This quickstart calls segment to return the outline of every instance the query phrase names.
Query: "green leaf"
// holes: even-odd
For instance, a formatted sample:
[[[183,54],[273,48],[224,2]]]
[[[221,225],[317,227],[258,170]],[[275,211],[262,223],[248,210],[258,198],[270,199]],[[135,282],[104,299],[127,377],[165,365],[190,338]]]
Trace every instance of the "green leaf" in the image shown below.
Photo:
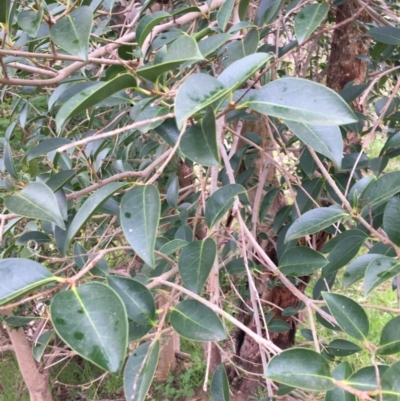
[[[180,149],[187,158],[204,166],[219,166],[220,162],[220,158],[218,148],[215,116],[212,108],[209,108],[203,118],[200,122],[189,127],[182,136],[180,143]]]
[[[263,87],[259,90],[254,91],[249,100],[244,103],[242,107],[248,107],[262,114],[300,123],[322,126],[330,126],[343,125],[357,122],[357,119],[352,110],[342,98],[332,90],[322,85],[309,80],[299,78],[288,77],[273,81]]]
[[[336,166],[340,168],[343,155],[343,142],[340,130],[338,126],[325,126],[307,125],[307,124],[290,121],[286,121],[286,124],[291,131],[303,142],[319,153],[324,155],[334,162]]]
[[[125,307],[121,299],[110,287],[98,282],[90,282],[67,291],[63,291],[55,295],[50,306],[50,314],[53,326],[59,337],[73,350],[83,357],[101,368],[113,373],[119,372],[123,365],[127,349],[128,325]]]
[[[87,6],[83,6],[75,9],[70,13],[62,18],[54,25],[50,28],[50,38],[60,47],[71,54],[80,58],[83,60],[87,61],[88,57],[89,43],[89,39],[92,27],[93,17],[91,9]]]
[[[64,170],[57,173],[55,174],[46,181],[46,185],[55,193],[56,192],[60,189],[67,183],[73,179],[74,177],[78,175],[79,171],[71,170]]]
[[[317,4],[312,4],[308,5],[298,12],[294,20],[294,27],[297,40],[299,44],[301,44],[310,37],[313,32],[317,29],[326,16],[328,12],[330,7],[328,3],[321,3]]]
[[[347,392],[339,387],[335,387],[334,389],[327,392],[325,397],[325,401],[357,401],[354,395]],[[345,361],[336,366],[332,373],[335,380],[340,381],[347,379],[354,372],[349,362]]]
[[[19,194],[6,196],[4,198],[4,204],[9,211],[18,215],[30,218],[43,220],[51,222],[64,229],[65,229],[65,226],[60,209],[54,194],[48,186],[40,182],[32,182],[25,187]]]
[[[190,61],[194,62],[203,60],[203,56],[199,49],[196,41],[191,36],[183,35],[179,37],[168,46],[167,50],[160,49],[158,56],[162,58],[160,59],[156,58],[155,64],[146,65],[137,69],[136,71],[138,75],[150,81],[155,82],[160,75],[164,73],[179,67],[184,63]]]
[[[347,297],[342,295],[331,293],[323,292],[322,295],[327,304],[332,315],[344,332],[357,339],[365,341],[369,331],[369,320],[363,308],[358,303]]]
[[[229,34],[221,33],[223,34],[218,34],[210,36],[198,42],[198,45],[199,49],[205,58],[212,54],[213,52],[217,50],[233,36]]]
[[[319,269],[328,264],[328,260],[320,253],[308,247],[294,247],[287,250],[282,256],[279,261],[279,268],[285,275],[298,277],[307,275],[312,273]]]
[[[7,24],[8,20],[9,13],[11,4],[11,0],[5,0],[2,2],[2,6],[0,8],[0,23],[2,23]]]
[[[45,350],[47,346],[53,337],[54,335],[54,330],[50,330],[46,332],[45,332],[39,336],[39,337],[34,344],[32,350],[33,355],[34,359],[38,362],[40,362],[43,356]]]
[[[381,378],[381,386],[383,397],[383,401],[400,401],[400,383],[399,379],[400,375],[400,362],[396,362],[385,371]]]
[[[236,61],[231,64],[218,76],[218,80],[227,88],[231,91],[235,90],[242,85],[245,81],[266,64],[271,57],[269,54],[260,52],[246,56]]]
[[[131,320],[129,320],[129,328],[128,343],[130,343],[139,340],[145,335],[153,328],[153,324],[142,325],[135,322]]]
[[[329,263],[322,269],[322,275],[325,277],[343,267],[355,257],[368,237],[363,231],[357,230],[347,230],[339,234],[325,245],[321,251],[322,253],[329,252],[328,259]],[[332,249],[329,249],[331,244],[332,242]]]
[[[134,87],[137,85],[136,80],[133,75],[126,73],[118,76],[107,82],[99,82],[79,92],[67,100],[59,110],[56,116],[56,121],[57,131],[60,133],[68,119],[77,114],[89,108],[94,106],[112,95],[122,90]]]
[[[378,254],[366,254],[368,255],[363,255],[359,257],[350,263],[347,267],[343,275],[343,287],[347,287],[351,285],[357,281],[362,279],[364,276],[368,266],[372,261],[382,256]]]
[[[158,340],[153,343],[145,343],[141,345],[133,351],[128,360],[124,372],[124,385],[125,399],[128,401],[144,401],[145,399],[151,384],[158,364],[160,349],[160,344]]]
[[[156,187],[152,185],[138,186],[125,193],[121,201],[121,225],[125,236],[132,248],[143,261],[151,267],[155,267],[154,252],[155,244],[160,215],[160,198],[159,193]]]
[[[273,333],[283,333],[291,329],[291,327],[286,321],[279,319],[273,319],[272,321],[268,323],[268,330]]]
[[[208,227],[210,228],[214,226],[229,210],[233,205],[236,196],[243,193],[247,193],[244,187],[238,184],[230,184],[224,186],[213,193],[207,201],[205,211],[205,219]]]
[[[50,237],[46,234],[42,232],[36,231],[28,231],[19,236],[15,243],[17,245],[26,245],[29,243],[28,242],[32,241],[38,245],[39,245],[51,242],[51,241]]]
[[[267,378],[277,382],[283,384],[296,388],[313,391],[325,391],[333,389],[334,386],[327,360],[322,356],[314,351],[301,348],[294,348],[286,350],[272,358],[268,365],[266,373]]]
[[[157,11],[149,15],[145,15],[139,22],[136,28],[136,40],[139,46],[142,47],[145,40],[150,33],[153,28],[161,22],[167,18],[172,17],[169,13],[162,11]]]
[[[89,220],[96,210],[98,208],[111,196],[118,190],[125,186],[126,183],[115,182],[106,185],[100,188],[96,191],[88,198],[87,198],[78,211],[67,230],[66,237],[63,249],[65,253],[68,249],[70,243],[75,236],[87,221]]]
[[[228,23],[233,11],[234,3],[235,5],[235,0],[226,0],[218,11],[217,16],[217,20],[219,28],[224,32],[226,29]]]
[[[390,240],[394,242],[396,245],[400,246],[400,229],[399,231],[400,223],[400,196],[398,195],[389,200],[384,212],[383,219],[383,227]]]
[[[175,99],[175,116],[178,129],[181,129],[186,120],[193,115],[211,105],[216,101],[227,95],[228,91],[222,83],[217,79],[207,74],[193,74],[180,86]]]
[[[400,29],[394,27],[386,26],[384,27],[375,27],[367,31],[367,34],[377,41],[389,45],[400,45]]]
[[[22,10],[18,15],[18,23],[23,30],[29,35],[34,38],[35,38],[39,29],[42,20],[43,12],[42,6],[38,11],[28,10]]]
[[[50,139],[46,139],[41,142],[36,146],[29,151],[25,156],[26,162],[29,162],[34,159],[45,154],[57,149],[62,146],[66,144],[70,144],[71,140],[64,138],[52,138]]]
[[[384,327],[381,333],[379,345],[376,351],[377,354],[382,355],[391,355],[400,352],[400,316],[396,316],[387,323]]]
[[[168,256],[174,253],[188,244],[188,242],[184,240],[180,239],[175,239],[167,243],[160,248],[159,252],[164,254]]]
[[[177,333],[182,336],[191,340],[205,342],[215,342],[224,340],[227,336],[221,321],[213,311],[201,303],[195,300],[184,300],[175,307],[172,308],[170,319],[171,324]]]
[[[167,191],[166,199],[168,204],[175,209],[176,209],[178,205],[179,189],[179,181],[178,176],[175,175],[171,180],[168,186]]]
[[[369,212],[371,208],[374,208],[379,205],[390,199],[400,191],[400,171],[394,171],[386,174],[380,177],[375,181],[368,185],[364,192],[362,194],[361,201],[365,204],[364,211]]]
[[[154,325],[156,320],[156,309],[154,300],[152,294],[144,285],[137,281],[129,278],[117,276],[109,276],[107,278],[108,283],[117,293],[121,298],[125,305],[128,317],[139,324],[145,325],[150,324]]]
[[[48,270],[40,264],[32,260],[20,258],[11,258],[0,260],[0,305],[5,304],[17,297],[37,287],[56,280],[56,277]]]
[[[336,205],[332,205],[334,206],[317,208],[306,212],[291,225],[285,237],[285,243],[298,238],[318,232],[330,226],[343,218],[348,217],[348,214],[343,209]]]
[[[190,242],[182,251],[179,258],[178,266],[181,277],[186,288],[195,293],[200,294],[208,278],[215,260],[217,250],[216,245],[213,239],[207,238],[207,239],[198,241]]]
[[[349,341],[340,339],[336,339],[338,340],[334,340],[326,347],[329,353],[332,355],[339,357],[349,356],[362,350],[359,346]]]
[[[223,364],[221,364],[216,367],[211,383],[210,391],[214,401],[230,401],[229,384],[228,378]]]
[[[18,178],[17,175],[14,164],[14,161],[11,148],[9,142],[5,140],[4,147],[4,166],[7,172],[14,178]]]
[[[374,289],[383,283],[392,278],[400,274],[400,263],[397,259],[385,256],[381,256],[372,260],[368,265],[365,273],[364,282],[364,294],[367,295]]]
[[[379,373],[380,378],[389,367],[386,365],[377,365],[377,368],[374,366],[370,366],[364,367],[360,369],[353,374],[346,380],[343,381],[343,383],[358,390],[363,391],[374,391],[378,389],[377,376],[377,369]]]

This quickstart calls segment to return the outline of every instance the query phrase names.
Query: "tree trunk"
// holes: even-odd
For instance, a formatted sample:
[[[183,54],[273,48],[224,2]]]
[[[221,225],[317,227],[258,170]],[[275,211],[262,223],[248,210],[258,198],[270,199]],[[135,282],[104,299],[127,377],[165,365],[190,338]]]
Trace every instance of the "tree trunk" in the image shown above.
[[[30,397],[30,401],[52,401],[52,397],[48,381],[48,376],[37,364],[32,355],[32,349],[22,328],[16,329],[11,329],[6,325],[7,332],[13,347],[18,363],[20,371],[29,393]]]

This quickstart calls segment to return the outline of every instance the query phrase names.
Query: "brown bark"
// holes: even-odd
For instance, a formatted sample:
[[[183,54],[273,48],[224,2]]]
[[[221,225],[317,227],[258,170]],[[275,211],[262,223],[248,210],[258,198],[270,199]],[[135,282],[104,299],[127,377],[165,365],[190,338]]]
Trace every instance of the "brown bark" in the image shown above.
[[[11,329],[7,326],[7,332],[13,347],[18,363],[20,371],[29,393],[30,397],[30,401],[52,401],[52,397],[48,381],[48,376],[37,364],[32,355],[32,350],[24,332],[23,329]]]
[[[328,63],[327,86],[339,93],[349,81],[354,81],[354,84],[360,84],[365,82],[367,71],[367,62],[357,57],[368,55],[368,45],[363,38],[365,32],[356,21],[352,21],[335,29],[332,37],[331,50]],[[345,20],[352,17],[356,12],[356,7],[353,1],[350,0],[345,3],[337,7],[336,16],[336,24],[340,24]],[[358,17],[359,21],[370,22],[370,17],[363,11]]]

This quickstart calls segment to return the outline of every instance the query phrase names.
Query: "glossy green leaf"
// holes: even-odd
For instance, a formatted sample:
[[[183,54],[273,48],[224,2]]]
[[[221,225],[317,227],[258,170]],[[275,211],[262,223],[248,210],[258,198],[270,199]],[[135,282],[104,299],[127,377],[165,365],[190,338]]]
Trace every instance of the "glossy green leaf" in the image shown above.
[[[153,325],[151,324],[142,325],[135,322],[131,320],[128,320],[129,325],[129,329],[128,342],[130,343],[139,340],[145,335],[150,332],[150,331],[153,327]]]
[[[136,39],[139,46],[142,47],[145,40],[150,33],[153,28],[161,22],[172,15],[164,11],[157,11],[151,14],[146,15],[140,20],[136,28]]]
[[[114,290],[99,282],[90,282],[73,289],[61,292],[55,295],[50,306],[50,314],[53,326],[59,337],[73,350],[83,357],[101,368],[113,373],[119,372],[122,368],[127,348],[128,324],[125,306]]]
[[[26,217],[30,218],[43,220],[51,222],[64,229],[65,226],[60,209],[54,194],[48,186],[40,182],[32,182],[25,187],[19,194],[6,196],[4,198],[4,204],[10,212]]]
[[[318,232],[330,226],[343,218],[348,217],[348,214],[343,209],[336,205],[332,205],[334,206],[317,208],[306,212],[291,225],[285,237],[285,242],[286,242]]]
[[[121,298],[125,305],[128,317],[139,324],[145,325],[150,324],[154,325],[156,318],[156,309],[153,297],[149,290],[144,285],[137,281],[129,278],[118,276],[109,276],[107,278],[108,283],[117,293]]]
[[[71,181],[77,174],[78,172],[74,170],[64,170],[57,173],[55,174],[46,181],[46,185],[54,192],[56,192],[60,189],[67,183]]]
[[[58,148],[66,144],[72,143],[71,142],[71,140],[64,138],[50,138],[52,139],[47,139],[42,141],[36,146],[27,153],[25,157],[27,162],[28,162],[38,157],[57,149]]]
[[[374,289],[383,283],[392,278],[400,274],[400,263],[397,259],[385,256],[381,256],[372,260],[368,265],[365,273],[364,282],[364,292],[366,296]]]
[[[213,193],[207,201],[206,205],[205,214],[205,219],[208,227],[210,228],[214,226],[229,210],[233,205],[236,196],[243,193],[247,193],[244,187],[238,184],[230,184],[224,186]]]
[[[268,330],[273,333],[282,333],[286,332],[291,329],[291,327],[286,321],[279,319],[273,319],[272,321],[268,323]]]
[[[159,55],[154,64],[146,65],[137,69],[136,71],[138,75],[150,81],[155,82],[158,77],[165,72],[172,70],[179,67],[184,63],[190,61],[194,62],[203,60],[203,56],[199,49],[196,41],[191,36],[183,35],[172,42],[165,51],[161,48]]]
[[[328,12],[330,7],[328,3],[320,3],[318,4],[312,4],[308,5],[299,11],[296,16],[294,20],[294,27],[297,40],[299,44],[301,44],[310,37],[313,32],[317,29],[326,16]]]
[[[357,339],[365,341],[369,331],[369,320],[363,308],[355,301],[345,296],[333,293],[323,292],[322,295],[327,304],[332,315],[344,332]]]
[[[347,230],[339,234],[325,245],[321,251],[322,253],[329,252],[327,257],[329,262],[322,270],[323,278],[341,268],[351,261],[358,253],[361,247],[368,238],[367,234],[359,230]]]
[[[358,390],[363,391],[374,391],[378,388],[377,377],[377,368],[379,373],[380,378],[389,367],[386,365],[378,365],[376,366],[367,366],[360,369],[353,374],[346,380],[343,381],[343,383]]]
[[[70,243],[75,236],[88,220],[89,220],[96,210],[98,208],[111,196],[117,191],[126,185],[126,183],[115,182],[106,185],[102,187],[97,190],[90,196],[85,201],[79,209],[68,228],[66,235],[65,243],[63,248],[65,253],[67,251]]]
[[[32,351],[34,359],[38,362],[40,362],[43,356],[45,350],[47,346],[53,337],[54,335],[54,330],[50,330],[46,332],[45,332],[39,336],[39,337],[34,344],[32,348]]]
[[[40,264],[32,260],[20,258],[11,258],[0,260],[0,305],[7,303],[13,299],[37,287],[56,280],[56,277],[48,270]]]
[[[372,28],[367,31],[367,35],[371,36],[374,39],[379,42],[384,43],[388,45],[400,45],[400,29],[398,28],[393,27],[389,26],[385,26],[383,27],[376,27]]]
[[[212,378],[210,390],[214,401],[230,401],[229,383],[225,368],[223,364],[217,366],[214,372],[213,378]]]
[[[339,387],[335,387],[334,389],[327,392],[325,397],[325,401],[357,401],[354,395],[346,391]],[[340,381],[344,380],[353,374],[353,370],[349,362],[345,361],[336,366],[332,373],[335,380]]]
[[[376,352],[381,355],[391,355],[400,352],[400,316],[396,316],[389,321],[384,327],[381,333],[379,345]]]
[[[208,278],[215,260],[217,250],[216,245],[213,239],[207,238],[208,239],[198,241],[190,242],[181,252],[178,263],[179,271],[185,287],[196,294],[200,294]]]
[[[126,364],[124,371],[124,385],[125,399],[128,401],[144,401],[146,397],[151,384],[158,364],[160,349],[160,344],[158,340],[153,343],[144,343],[132,352]]]
[[[347,104],[339,95],[330,89],[318,83],[300,78],[286,77],[271,82],[253,93],[249,100],[244,103],[245,106],[265,115],[281,118],[286,121],[295,121],[301,123],[322,126],[330,126],[343,125],[357,122],[357,119],[350,107]]]
[[[22,10],[18,15],[18,23],[25,32],[32,37],[36,37],[39,28],[42,21],[43,13],[43,6],[38,11],[28,10]]]
[[[364,210],[369,210],[377,206],[390,199],[400,191],[400,171],[393,171],[395,172],[390,172],[380,177],[369,185],[362,194],[361,199],[363,205],[365,205]]]
[[[218,76],[218,80],[227,88],[232,91],[238,88],[249,78],[256,72],[266,64],[271,57],[268,53],[259,53],[251,54],[244,57],[236,61],[231,64]]]
[[[338,357],[342,357],[354,354],[362,350],[359,346],[349,341],[340,339],[336,339],[338,340],[334,340],[328,344],[326,348],[327,348],[328,352],[333,355]]]
[[[343,275],[343,284],[345,288],[360,280],[364,277],[366,271],[368,266],[372,261],[382,256],[378,254],[366,254],[368,255],[363,255],[359,257],[350,263],[347,267]]]
[[[217,16],[217,20],[219,28],[224,32],[231,17],[233,11],[234,3],[235,5],[235,0],[226,0],[222,5],[218,11]]]
[[[168,204],[175,209],[176,209],[178,205],[179,189],[179,181],[178,176],[175,175],[171,180],[168,186],[167,191],[166,199]]]
[[[220,162],[219,150],[218,150],[216,126],[215,116],[212,108],[209,108],[201,121],[189,127],[182,136],[180,143],[180,149],[185,156],[191,160],[204,166],[219,166]]]
[[[320,253],[308,247],[294,247],[287,250],[282,256],[279,261],[279,268],[285,275],[298,277],[307,275],[312,273],[328,264],[328,260]]]
[[[385,371],[381,378],[381,388],[383,396],[382,401],[400,401],[400,379],[399,381],[400,373],[400,362],[396,362]]]
[[[33,242],[33,244],[37,244],[35,246],[51,242],[51,238],[46,234],[42,232],[36,231],[28,231],[19,236],[15,243],[17,245],[26,245],[30,242]]]
[[[85,61],[88,59],[89,43],[89,39],[92,27],[93,19],[93,15],[91,9],[86,6],[75,8],[73,11],[62,18],[54,25],[50,28],[50,34],[51,40],[55,42],[60,47],[71,54],[80,58]]]
[[[336,166],[340,167],[343,156],[343,144],[341,132],[338,126],[323,126],[309,125],[302,123],[290,121],[286,121],[286,124],[291,131],[303,142],[319,153],[324,155],[334,162]]]
[[[77,114],[84,111],[89,108],[94,106],[114,94],[122,90],[136,86],[136,80],[133,75],[128,73],[119,75],[107,82],[99,82],[79,92],[66,101],[59,110],[56,116],[56,121],[57,131],[60,133],[68,119]]]
[[[221,33],[223,34],[218,34],[210,36],[204,39],[199,42],[198,43],[199,50],[200,50],[204,57],[208,57],[210,55],[215,51],[220,49],[221,46],[229,40],[229,39],[233,36],[227,33]]]
[[[140,258],[151,267],[155,267],[154,252],[155,244],[160,215],[160,198],[159,193],[156,187],[152,185],[138,186],[125,193],[121,201],[121,223],[124,234],[129,243]]]
[[[17,178],[17,175],[14,164],[14,161],[11,148],[9,143],[7,140],[4,144],[4,166],[6,170],[12,177]]]
[[[159,251],[160,252],[168,256],[174,253],[180,249],[186,246],[188,243],[187,241],[180,239],[175,239],[171,241],[162,246]]]
[[[267,378],[282,384],[301,389],[313,391],[325,391],[333,389],[334,386],[327,360],[322,356],[314,351],[308,349],[296,348],[286,350],[272,358],[268,365],[266,373]]]
[[[227,336],[221,321],[213,311],[201,303],[195,300],[184,300],[175,307],[172,308],[170,319],[171,324],[177,333],[182,336],[191,340],[205,342],[215,342],[224,340]]]
[[[184,81],[184,83],[180,86],[175,99],[175,116],[178,129],[181,129],[186,120],[193,115],[211,105],[216,101],[227,95],[228,91],[220,81],[213,77],[207,74],[194,74]]]
[[[398,195],[389,200],[384,212],[383,219],[383,227],[390,240],[394,242],[396,245],[400,246],[400,229],[399,231],[400,223],[400,196]]]
[[[276,17],[282,4],[282,0],[261,0],[257,8],[257,11],[255,19],[256,24],[261,27],[272,22]]]

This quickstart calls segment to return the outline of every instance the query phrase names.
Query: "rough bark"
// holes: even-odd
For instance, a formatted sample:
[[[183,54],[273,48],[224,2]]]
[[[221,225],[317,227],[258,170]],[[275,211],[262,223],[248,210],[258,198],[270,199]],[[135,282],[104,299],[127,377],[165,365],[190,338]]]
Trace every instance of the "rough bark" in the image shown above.
[[[335,29],[332,37],[331,50],[328,63],[327,86],[338,92],[340,92],[348,82],[353,81],[355,85],[365,82],[367,71],[367,62],[358,57],[368,55],[368,43],[365,42],[363,28],[356,21],[352,21]],[[353,16],[357,10],[353,2],[350,0],[345,3],[337,7],[336,16],[336,24],[340,24],[345,20]],[[366,22],[370,21],[369,15],[363,12],[358,17],[359,20]]]

